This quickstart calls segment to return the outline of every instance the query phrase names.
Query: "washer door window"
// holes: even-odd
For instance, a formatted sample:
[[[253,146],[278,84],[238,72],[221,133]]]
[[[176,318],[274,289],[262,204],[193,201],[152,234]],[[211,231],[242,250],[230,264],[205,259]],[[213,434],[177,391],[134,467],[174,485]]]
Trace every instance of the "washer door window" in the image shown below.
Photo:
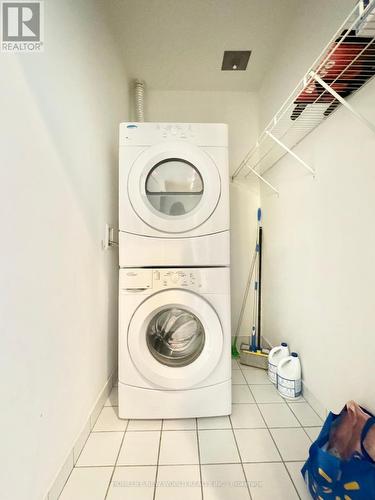
[[[205,337],[204,328],[200,320],[193,313],[181,308],[175,307],[168,307],[158,312],[151,320],[147,328],[146,335],[147,345],[153,357],[158,361],[164,365],[174,367],[184,367],[195,361],[202,351],[204,347]]]
[[[139,217],[148,225],[158,231],[166,233],[183,233],[194,229],[202,224],[212,215],[219,201],[221,192],[221,185],[220,176],[215,164],[209,155],[194,145],[183,143],[163,143],[149,148],[142,152],[135,160],[130,171],[128,181],[128,195],[133,208]]]
[[[180,290],[167,290],[158,293],[146,299],[135,312],[130,322],[128,330],[128,349],[133,362],[141,375],[160,388],[174,390],[185,389],[193,387],[207,378],[215,368],[223,353],[223,334],[220,321],[214,309],[205,299],[193,292]]]

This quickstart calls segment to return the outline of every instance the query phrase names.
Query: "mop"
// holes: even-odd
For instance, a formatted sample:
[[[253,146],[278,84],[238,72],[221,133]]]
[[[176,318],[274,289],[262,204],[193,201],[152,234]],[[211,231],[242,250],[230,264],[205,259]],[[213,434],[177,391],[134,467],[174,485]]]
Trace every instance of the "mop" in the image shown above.
[[[246,285],[243,297],[240,313],[236,329],[236,332],[232,344],[232,357],[237,359],[240,355],[237,349],[237,344],[240,327],[241,327],[246,306],[248,296],[256,264],[259,247],[259,235],[258,233],[257,238],[256,246],[252,258],[250,266]],[[257,214],[258,221],[258,225],[260,224],[261,216],[261,210],[259,207]],[[254,321],[254,316],[255,306],[253,309],[253,325],[255,325]]]
[[[249,344],[241,344],[240,363],[259,368],[267,369],[268,365],[268,350],[261,348],[261,289],[262,267],[262,245],[263,231],[261,223],[261,209],[258,209],[257,220],[258,218],[258,225],[256,249],[255,254],[255,262],[257,266],[254,265],[255,269],[254,288],[253,313],[253,321],[249,343]]]
[[[248,295],[254,271],[256,261],[256,257],[257,253],[255,249],[252,259],[250,267],[247,281],[243,297],[240,313],[235,335],[233,339],[232,346],[232,358],[238,358],[240,355],[237,349],[237,343],[239,332],[241,326],[246,305]]]

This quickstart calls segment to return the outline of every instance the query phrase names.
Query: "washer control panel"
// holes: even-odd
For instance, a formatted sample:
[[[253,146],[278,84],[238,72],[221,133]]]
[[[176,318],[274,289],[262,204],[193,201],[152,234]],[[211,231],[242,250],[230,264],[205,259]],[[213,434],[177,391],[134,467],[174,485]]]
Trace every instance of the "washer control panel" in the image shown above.
[[[163,288],[179,288],[198,289],[201,287],[201,283],[200,274],[198,270],[194,269],[188,269],[180,270],[168,269],[164,270],[160,269],[158,270],[154,270],[153,275],[153,287],[158,289]]]
[[[202,278],[200,270],[196,269],[122,269],[120,272],[120,289],[136,292],[142,292],[153,291],[162,289],[175,288],[199,290],[202,286]]]
[[[230,272],[229,268],[121,268],[119,275],[119,283],[120,293],[130,294],[151,295],[160,291],[170,289],[186,289],[201,294],[230,294],[230,289],[229,280],[230,276]]]

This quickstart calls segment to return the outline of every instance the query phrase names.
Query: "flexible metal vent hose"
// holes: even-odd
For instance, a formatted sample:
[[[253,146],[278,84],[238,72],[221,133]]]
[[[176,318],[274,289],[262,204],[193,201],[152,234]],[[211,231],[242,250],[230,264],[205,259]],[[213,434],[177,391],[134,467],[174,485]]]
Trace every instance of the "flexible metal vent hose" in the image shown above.
[[[140,122],[144,122],[144,100],[145,84],[143,81],[137,80],[135,82],[135,102],[136,120]]]

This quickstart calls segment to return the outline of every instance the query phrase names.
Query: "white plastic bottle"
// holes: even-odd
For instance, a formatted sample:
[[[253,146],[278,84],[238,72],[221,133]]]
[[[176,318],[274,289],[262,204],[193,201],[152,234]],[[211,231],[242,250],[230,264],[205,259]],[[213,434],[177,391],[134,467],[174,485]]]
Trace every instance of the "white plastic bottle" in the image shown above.
[[[292,352],[290,356],[280,361],[277,370],[277,389],[281,396],[290,400],[296,400],[300,398],[302,390],[301,369],[300,361],[297,353]]]
[[[274,347],[270,352],[268,356],[268,377],[272,383],[277,384],[277,367],[280,361],[290,355],[289,351],[288,344],[283,341],[280,346]]]

